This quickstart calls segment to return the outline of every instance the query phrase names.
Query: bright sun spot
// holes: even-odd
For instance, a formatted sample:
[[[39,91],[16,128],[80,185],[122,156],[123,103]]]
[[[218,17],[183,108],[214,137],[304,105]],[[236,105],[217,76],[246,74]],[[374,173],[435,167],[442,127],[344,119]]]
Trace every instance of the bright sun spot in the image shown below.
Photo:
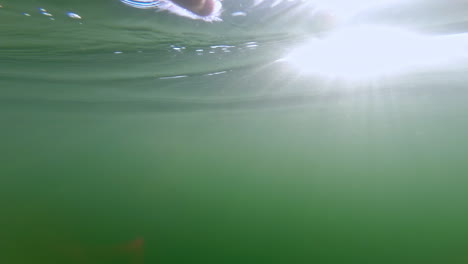
[[[374,8],[383,8],[385,7],[394,6],[408,2],[408,0],[352,0],[314,0],[310,2],[315,4],[317,8],[331,12],[332,14],[345,20],[367,10],[370,10]]]
[[[394,28],[370,26],[360,26],[346,29],[335,32],[326,38],[321,39],[315,38],[297,48],[280,61],[285,61],[293,67],[300,73],[315,74],[326,77],[358,80],[375,78],[390,75],[400,74],[423,68],[436,66],[452,62],[466,55],[468,39],[466,34],[439,36],[422,35],[399,29]]]

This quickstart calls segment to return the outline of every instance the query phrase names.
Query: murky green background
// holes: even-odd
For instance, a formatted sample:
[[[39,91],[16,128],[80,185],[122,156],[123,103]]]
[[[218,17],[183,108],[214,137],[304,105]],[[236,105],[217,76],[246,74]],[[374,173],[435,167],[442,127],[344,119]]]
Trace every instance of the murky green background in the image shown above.
[[[0,19],[0,264],[66,263],[358,263],[468,263],[468,159],[467,155],[468,97],[466,68],[463,64],[451,69],[439,69],[355,85],[296,75],[284,65],[272,63],[301,40],[322,30],[323,22],[309,17],[303,4],[285,3],[273,8],[264,5],[252,9],[249,1],[225,2],[224,22],[212,24],[192,21],[164,13],[133,9],[114,1],[2,1]],[[468,8],[461,3],[441,4],[429,1],[381,12],[378,21],[393,22],[435,32],[462,32]],[[120,246],[136,239],[144,239],[144,261],[120,250]],[[230,12],[248,10],[247,17],[230,17]],[[70,11],[79,14],[83,19],[71,19],[65,15]],[[39,13],[38,8],[47,9],[55,20]]]

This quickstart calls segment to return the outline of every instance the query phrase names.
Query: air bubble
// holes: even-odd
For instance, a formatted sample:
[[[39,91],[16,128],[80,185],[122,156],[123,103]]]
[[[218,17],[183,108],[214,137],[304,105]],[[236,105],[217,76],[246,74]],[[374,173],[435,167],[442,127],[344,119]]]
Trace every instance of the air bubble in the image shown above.
[[[67,12],[67,16],[73,19],[81,19],[83,18],[79,15],[75,13],[71,12]]]

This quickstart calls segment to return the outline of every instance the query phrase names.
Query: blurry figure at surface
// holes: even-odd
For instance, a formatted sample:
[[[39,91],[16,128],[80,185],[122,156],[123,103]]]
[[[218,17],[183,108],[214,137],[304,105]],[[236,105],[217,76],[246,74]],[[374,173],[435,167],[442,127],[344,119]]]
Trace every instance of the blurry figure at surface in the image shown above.
[[[222,10],[222,4],[220,0],[119,0],[123,3],[132,7],[143,9],[154,9],[162,11],[167,11],[180,16],[187,17],[193,19],[203,20],[209,22],[217,21],[221,21],[220,15]]]

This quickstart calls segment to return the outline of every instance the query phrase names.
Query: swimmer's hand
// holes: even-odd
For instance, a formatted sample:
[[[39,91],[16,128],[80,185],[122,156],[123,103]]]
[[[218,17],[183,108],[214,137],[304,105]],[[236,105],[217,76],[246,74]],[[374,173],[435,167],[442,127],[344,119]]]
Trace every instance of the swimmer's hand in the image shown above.
[[[172,0],[174,3],[192,12],[197,15],[202,16],[208,16],[212,14],[214,10],[215,6],[215,0]]]

